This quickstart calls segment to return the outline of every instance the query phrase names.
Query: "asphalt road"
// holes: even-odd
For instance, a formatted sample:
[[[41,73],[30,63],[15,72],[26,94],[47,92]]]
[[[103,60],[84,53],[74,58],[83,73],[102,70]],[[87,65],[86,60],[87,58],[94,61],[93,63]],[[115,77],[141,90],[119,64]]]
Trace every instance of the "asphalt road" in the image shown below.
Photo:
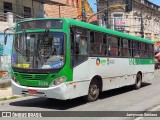
[[[116,89],[104,92],[101,94],[99,100],[95,101],[96,102],[86,103],[82,98],[78,98],[71,100],[66,101],[54,100],[49,100],[45,98],[28,97],[24,97],[14,100],[0,102],[0,111],[52,111],[144,111],[152,108],[160,104],[160,70],[156,70],[155,73],[155,78],[147,83],[144,83],[141,89],[137,90],[134,90],[132,86],[129,86]],[[92,120],[102,120],[104,119],[107,120],[133,120],[134,118],[125,117],[123,118],[114,117],[112,118],[97,117],[92,119]],[[52,120],[62,119],[69,120],[71,119],[75,120],[81,120],[82,118],[76,117],[78,118],[69,117],[61,118],[54,117]],[[42,119],[43,120],[47,120],[52,118],[47,117],[49,118],[38,118],[38,120]],[[87,120],[91,119],[89,118],[83,117],[83,119]]]

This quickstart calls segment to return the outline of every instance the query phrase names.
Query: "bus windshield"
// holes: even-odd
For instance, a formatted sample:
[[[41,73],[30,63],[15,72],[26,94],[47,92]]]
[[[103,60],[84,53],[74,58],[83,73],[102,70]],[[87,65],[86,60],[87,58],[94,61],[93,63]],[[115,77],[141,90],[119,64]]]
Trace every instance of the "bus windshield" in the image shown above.
[[[61,68],[64,64],[65,59],[64,52],[64,33],[60,32],[51,32],[48,30],[44,31],[46,32],[36,33],[27,33],[24,31],[23,33],[17,34],[15,35],[13,47],[12,62],[12,66],[15,67],[19,68],[36,69],[54,69]]]

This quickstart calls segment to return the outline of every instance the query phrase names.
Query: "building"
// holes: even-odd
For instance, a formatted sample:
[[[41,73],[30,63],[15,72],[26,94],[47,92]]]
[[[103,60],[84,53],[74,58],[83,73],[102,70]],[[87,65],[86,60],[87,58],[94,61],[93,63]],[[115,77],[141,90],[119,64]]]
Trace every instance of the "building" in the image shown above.
[[[147,0],[97,0],[97,10],[102,12],[98,15],[99,25],[106,27],[126,33],[134,35],[141,37],[147,38],[153,40],[157,42],[160,42],[160,6],[156,5],[152,3]],[[123,9],[116,8],[117,5],[121,5],[124,6]],[[105,10],[105,8],[108,8],[108,10]],[[112,9],[109,8],[112,7]]]
[[[6,45],[4,45],[4,31],[6,28],[13,27],[15,26],[15,22],[20,19],[31,18],[37,18],[44,17],[44,4],[59,4],[61,3],[49,0],[0,0],[0,37],[0,84],[4,79],[4,81],[8,79],[8,77],[3,77],[3,75],[8,76],[11,70],[10,71],[11,59],[12,45],[13,39],[13,35],[10,31],[9,37],[8,35],[8,40]]]
[[[53,1],[57,1],[62,4],[45,4],[44,6],[45,16],[48,17],[55,17],[59,18],[61,17],[72,18],[82,20],[82,0],[51,0]],[[86,14],[86,18],[87,17],[86,19],[91,16],[93,13],[94,15],[94,13],[87,0],[84,0],[84,6]],[[92,18],[89,22],[97,21],[97,17],[96,16]]]
[[[0,12],[6,14],[4,13],[11,12],[20,17],[28,18],[33,17],[42,17],[44,16],[43,1],[41,0],[0,0],[0,8],[1,6]],[[3,17],[0,18],[3,19]],[[5,21],[5,16],[4,19]]]

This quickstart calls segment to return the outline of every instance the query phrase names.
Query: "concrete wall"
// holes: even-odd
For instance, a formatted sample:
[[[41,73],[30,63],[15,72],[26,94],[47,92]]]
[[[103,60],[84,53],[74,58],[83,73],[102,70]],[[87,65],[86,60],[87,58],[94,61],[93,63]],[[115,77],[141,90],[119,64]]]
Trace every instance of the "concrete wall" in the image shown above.
[[[70,0],[69,0],[67,4],[66,1],[67,0],[61,0],[61,4],[62,3],[67,5],[65,6],[52,5],[44,4],[44,10],[46,14],[46,17],[54,17],[56,18],[63,17],[76,18],[78,15],[78,11],[77,4],[75,1],[74,4],[70,3]],[[59,9],[60,6],[60,11]]]
[[[34,16],[37,17],[44,17],[44,9],[43,4],[42,4],[39,2],[33,1],[33,7],[32,4],[32,0],[0,0],[0,9],[1,7],[0,12],[4,12],[4,10],[3,3],[6,2],[12,3],[12,8],[14,13],[22,15],[24,12],[24,6],[26,7],[30,7],[31,9],[31,14],[35,13],[34,14]]]
[[[4,45],[4,37],[3,33],[0,33],[0,44],[3,45],[3,54],[4,55],[0,56],[0,85],[1,83],[5,83],[9,81],[10,81],[11,77],[11,58],[12,50],[13,36],[12,34],[8,35],[8,40],[6,45]]]

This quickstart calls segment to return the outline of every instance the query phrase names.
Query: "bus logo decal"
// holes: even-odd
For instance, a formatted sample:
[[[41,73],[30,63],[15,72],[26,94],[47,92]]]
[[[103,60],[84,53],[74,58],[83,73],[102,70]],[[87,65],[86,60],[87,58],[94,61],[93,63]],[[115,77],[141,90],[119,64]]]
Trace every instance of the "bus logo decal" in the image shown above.
[[[99,66],[100,64],[100,58],[97,58],[96,61],[96,65]]]
[[[96,61],[96,65],[98,66],[102,65],[103,66],[113,64],[115,64],[115,61],[110,59],[111,58],[103,59],[97,58]]]

